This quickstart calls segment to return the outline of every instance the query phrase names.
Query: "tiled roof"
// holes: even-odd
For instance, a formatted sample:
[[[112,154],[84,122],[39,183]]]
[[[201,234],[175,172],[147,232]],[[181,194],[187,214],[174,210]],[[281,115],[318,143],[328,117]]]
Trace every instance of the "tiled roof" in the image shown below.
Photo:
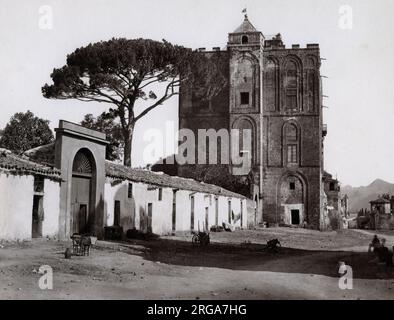
[[[128,167],[108,161],[107,160],[105,166],[106,172],[106,176],[121,179],[125,179],[136,182],[141,182],[158,186],[182,189],[232,197],[245,198],[245,197],[241,195],[211,184],[202,183],[195,180],[153,172],[148,170],[132,168]],[[41,164],[46,165],[54,163],[54,143],[28,150],[24,153],[31,160]],[[29,162],[34,164],[34,162],[29,161]]]
[[[371,201],[370,202],[370,203],[375,204],[386,204],[390,203],[390,200],[383,198],[378,198],[378,199]]]
[[[327,171],[323,171],[323,173],[322,177],[323,181],[331,181],[336,182],[334,181],[338,182],[338,180],[334,178],[333,178],[332,174],[328,173]]]
[[[15,155],[11,151],[4,149],[0,148],[0,171],[9,173],[14,174],[39,174],[47,176],[56,179],[60,179],[60,172],[58,169],[31,161],[22,156]]]
[[[163,173],[159,173],[141,169],[131,168],[108,161],[106,161],[106,176],[113,178],[125,179],[136,182],[141,182],[153,185],[165,187],[175,188],[205,193],[241,198],[246,198],[243,196],[215,185],[199,182],[195,180],[174,176],[170,176]]]

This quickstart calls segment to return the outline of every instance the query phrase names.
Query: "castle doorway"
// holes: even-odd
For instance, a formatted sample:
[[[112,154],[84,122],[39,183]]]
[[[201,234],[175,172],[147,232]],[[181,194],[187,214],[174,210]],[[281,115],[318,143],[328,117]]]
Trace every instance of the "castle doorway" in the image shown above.
[[[93,181],[95,178],[95,168],[92,154],[86,149],[81,149],[76,155],[73,162],[72,171],[71,204],[72,211],[71,222],[71,227],[72,233],[86,234],[91,232],[93,225],[95,208],[94,207]]]
[[[296,225],[300,224],[300,213],[298,209],[294,209],[292,210],[291,211],[291,224]]]
[[[280,180],[278,194],[278,213],[279,213],[277,222],[280,224],[289,225],[301,225],[306,218],[305,209],[305,195],[306,195],[304,182],[301,178],[296,175],[286,175]]]

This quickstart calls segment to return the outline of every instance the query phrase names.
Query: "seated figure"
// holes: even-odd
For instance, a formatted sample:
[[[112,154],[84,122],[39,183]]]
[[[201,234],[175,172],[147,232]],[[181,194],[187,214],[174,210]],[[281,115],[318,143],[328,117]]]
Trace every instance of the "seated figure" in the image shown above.
[[[369,245],[368,252],[375,252],[375,249],[378,247],[380,247],[380,241],[378,237],[376,236],[378,235],[374,235],[374,236],[371,243]]]
[[[386,240],[383,238],[382,237],[380,246],[375,248],[375,253],[376,251],[379,261],[379,262],[383,262],[386,263],[386,266],[392,266],[393,264],[393,260],[392,262],[393,257],[393,253],[385,246]]]

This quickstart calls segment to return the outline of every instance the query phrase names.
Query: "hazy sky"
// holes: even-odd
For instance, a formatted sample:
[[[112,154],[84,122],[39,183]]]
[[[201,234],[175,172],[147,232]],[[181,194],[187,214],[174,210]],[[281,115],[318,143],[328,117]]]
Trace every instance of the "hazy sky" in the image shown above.
[[[89,43],[114,37],[163,39],[192,48],[221,46],[225,47],[228,33],[233,31],[243,20],[241,10],[247,5],[249,19],[263,34],[270,35],[280,32],[287,47],[293,44],[319,43],[322,57],[327,59],[322,62],[321,74],[329,77],[323,79],[323,93],[329,97],[324,99],[324,105],[330,107],[324,110],[324,122],[328,124],[328,134],[325,140],[325,168],[344,183],[356,186],[368,184],[378,177],[394,183],[394,88],[392,78],[394,67],[394,0],[356,0],[352,1],[320,0],[274,0],[200,0],[196,1],[186,0],[77,0],[58,1],[46,0],[0,0],[0,79],[1,107],[0,128],[4,127],[13,113],[29,109],[39,116],[50,120],[52,129],[57,126],[59,118],[79,123],[85,113],[100,114],[107,106],[97,103],[85,103],[69,100],[64,101],[43,99],[40,86],[51,80],[49,76],[54,67],[60,67],[65,64],[66,55],[79,47]],[[143,131],[149,128],[163,129],[165,120],[177,121],[177,99],[173,99],[153,112],[137,125],[134,144],[133,165],[142,165]],[[53,11],[53,28],[49,30],[40,29],[39,24],[40,15],[39,8],[48,4]],[[340,7],[344,5],[350,5],[353,14],[352,29],[341,29],[338,23],[341,16]]]

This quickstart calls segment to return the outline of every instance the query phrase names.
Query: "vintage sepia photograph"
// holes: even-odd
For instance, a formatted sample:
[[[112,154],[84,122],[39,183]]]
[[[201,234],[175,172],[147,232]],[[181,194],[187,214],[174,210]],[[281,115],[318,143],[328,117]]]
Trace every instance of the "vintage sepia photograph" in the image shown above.
[[[250,313],[246,300],[394,300],[394,119],[392,79],[394,68],[394,0],[345,0],[143,0],[0,0],[0,300],[133,300],[162,301],[142,308],[146,317],[245,316]],[[173,301],[193,301],[189,308]]]

